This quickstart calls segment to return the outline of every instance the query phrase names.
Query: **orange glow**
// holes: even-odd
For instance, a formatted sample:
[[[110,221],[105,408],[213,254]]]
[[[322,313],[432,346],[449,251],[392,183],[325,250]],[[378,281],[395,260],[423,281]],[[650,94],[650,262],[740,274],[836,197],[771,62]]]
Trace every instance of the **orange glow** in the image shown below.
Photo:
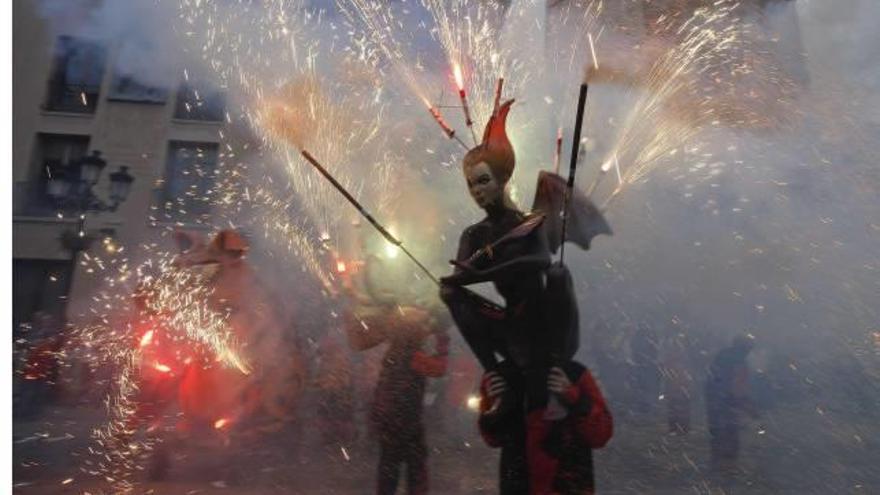
[[[214,423],[214,428],[219,430],[220,429],[224,428],[229,422],[229,420],[225,418],[217,419]]]
[[[453,70],[455,81],[459,90],[461,91],[464,89],[464,85],[462,72],[460,66],[456,63]]]
[[[346,263],[342,260],[337,260],[336,264],[336,268],[338,273],[345,273],[347,270]]]
[[[172,369],[168,366],[158,362],[157,361],[154,365],[154,369],[163,373],[170,373]]]
[[[154,331],[153,330],[149,330],[144,334],[140,340],[140,347],[145,347],[149,345],[152,341],[154,333]]]

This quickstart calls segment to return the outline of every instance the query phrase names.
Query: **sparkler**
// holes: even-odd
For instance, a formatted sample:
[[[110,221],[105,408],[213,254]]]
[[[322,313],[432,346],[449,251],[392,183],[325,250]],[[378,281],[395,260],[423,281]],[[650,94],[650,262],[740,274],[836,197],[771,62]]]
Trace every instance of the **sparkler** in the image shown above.
[[[453,129],[446,123],[437,107],[432,105],[425,99],[423,99],[425,104],[433,118],[441,128],[448,138],[454,139],[466,150],[470,149],[456,134],[454,129]]]
[[[478,144],[471,117],[466,94],[463,77],[460,65],[456,63],[453,71],[456,84],[458,88],[458,92],[465,118],[466,125],[470,131],[475,145]]]
[[[561,126],[557,129],[557,135],[555,147],[554,158],[554,171],[558,176],[560,166],[563,138],[562,134],[563,130]]]

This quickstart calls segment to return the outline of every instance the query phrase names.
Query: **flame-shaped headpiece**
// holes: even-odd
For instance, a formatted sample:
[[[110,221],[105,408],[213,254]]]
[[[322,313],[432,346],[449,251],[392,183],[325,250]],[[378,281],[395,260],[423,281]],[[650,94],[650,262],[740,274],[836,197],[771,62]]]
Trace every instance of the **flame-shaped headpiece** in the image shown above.
[[[483,162],[487,163],[495,178],[504,184],[510,179],[515,167],[515,154],[506,132],[506,119],[514,100],[512,99],[502,104],[493,116],[489,120],[485,128],[482,143],[468,151],[463,160],[463,167],[468,168]]]

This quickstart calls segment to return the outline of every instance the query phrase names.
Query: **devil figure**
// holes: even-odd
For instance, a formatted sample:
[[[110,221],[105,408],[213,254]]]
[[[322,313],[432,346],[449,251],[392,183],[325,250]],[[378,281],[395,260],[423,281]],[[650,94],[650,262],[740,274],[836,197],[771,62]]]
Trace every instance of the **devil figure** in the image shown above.
[[[461,236],[453,275],[442,278],[441,295],[463,336],[486,371],[494,371],[498,366],[496,354],[510,361],[526,374],[530,401],[546,402],[547,371],[553,366],[562,364],[572,357],[577,348],[578,322],[577,309],[569,273],[563,265],[552,263],[551,254],[559,245],[556,223],[552,209],[558,211],[564,189],[560,187],[553,189],[555,174],[542,173],[539,179],[534,211],[528,214],[521,211],[510,200],[506,188],[515,168],[515,154],[505,132],[506,118],[513,102],[511,99],[499,107],[487,124],[481,144],[470,150],[463,159],[463,171],[471,197],[487,214],[483,220],[465,229]],[[506,303],[503,311],[491,310],[463,286],[488,281],[492,282]],[[498,407],[506,407],[502,398]]]
[[[544,290],[543,274],[552,264],[540,216],[528,216],[514,206],[507,193],[506,187],[515,166],[514,153],[504,131],[506,117],[513,101],[509,101],[489,120],[482,143],[468,152],[463,159],[463,170],[470,194],[478,206],[487,213],[483,220],[465,229],[461,236],[454,274],[442,279],[441,295],[463,336],[484,368],[491,372],[497,369],[496,353],[525,370],[537,365],[538,352],[534,345],[542,340],[535,330],[543,328],[542,298]],[[507,303],[502,314],[489,312],[460,287],[490,280]],[[523,225],[530,227],[515,237],[507,235]],[[510,406],[502,400],[499,405]]]
[[[527,214],[516,208],[507,194],[506,187],[515,167],[515,155],[504,128],[512,100],[499,107],[487,124],[482,143],[468,152],[463,159],[463,171],[471,197],[487,216],[462,232],[453,275],[441,278],[441,296],[474,354],[485,370],[480,428],[489,445],[502,448],[499,491],[505,495],[564,493],[577,494],[594,493],[589,450],[603,446],[611,436],[612,421],[601,393],[587,369],[571,360],[578,347],[578,312],[570,275],[564,264],[552,262],[551,256],[562,242],[558,221],[565,198],[565,182],[555,174],[540,173],[533,211]],[[611,233],[598,211],[585,197],[577,196],[573,202],[572,240],[587,248],[591,237],[599,233]],[[493,307],[464,287],[479,282],[492,282],[506,303],[503,309]],[[561,457],[580,459],[580,471],[566,468]],[[582,397],[581,403],[570,397]]]

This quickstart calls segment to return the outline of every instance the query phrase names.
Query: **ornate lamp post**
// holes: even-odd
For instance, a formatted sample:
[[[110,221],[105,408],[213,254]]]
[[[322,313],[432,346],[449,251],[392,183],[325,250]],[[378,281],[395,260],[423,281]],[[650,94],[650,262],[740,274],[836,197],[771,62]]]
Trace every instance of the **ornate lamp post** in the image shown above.
[[[76,215],[79,220],[78,227],[75,231],[67,231],[62,234],[62,243],[75,254],[88,248],[94,238],[85,234],[85,215],[90,212],[114,211],[128,198],[134,178],[128,171],[128,166],[120,166],[119,170],[109,174],[110,189],[107,202],[103,200],[94,193],[93,188],[100,180],[101,174],[108,163],[101,156],[101,152],[95,149],[91,155],[84,157],[64,170],[56,172],[47,184],[46,192],[56,208],[69,215]]]

